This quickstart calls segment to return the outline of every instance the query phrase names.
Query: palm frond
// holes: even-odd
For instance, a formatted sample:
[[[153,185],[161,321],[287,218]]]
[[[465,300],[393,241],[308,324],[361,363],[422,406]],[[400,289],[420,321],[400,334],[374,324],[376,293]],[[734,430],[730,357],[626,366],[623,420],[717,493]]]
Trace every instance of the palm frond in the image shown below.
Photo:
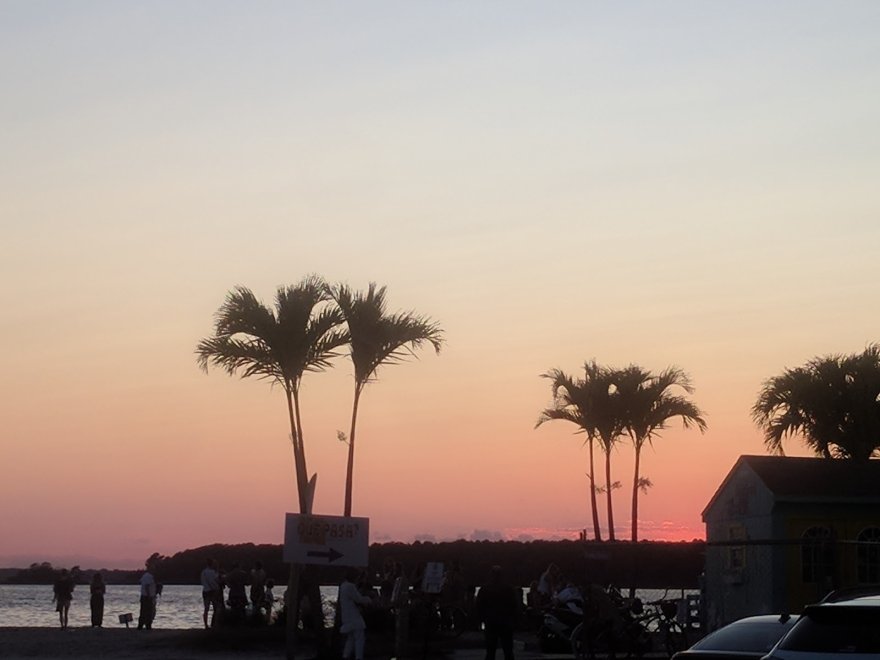
[[[328,289],[346,323],[351,358],[355,369],[355,380],[359,388],[372,381],[380,366],[397,364],[416,355],[417,350],[429,343],[439,354],[443,341],[443,331],[438,324],[427,317],[410,312],[388,314],[386,310],[386,287],[380,287],[371,282],[365,292],[355,292],[348,285],[340,284]]]

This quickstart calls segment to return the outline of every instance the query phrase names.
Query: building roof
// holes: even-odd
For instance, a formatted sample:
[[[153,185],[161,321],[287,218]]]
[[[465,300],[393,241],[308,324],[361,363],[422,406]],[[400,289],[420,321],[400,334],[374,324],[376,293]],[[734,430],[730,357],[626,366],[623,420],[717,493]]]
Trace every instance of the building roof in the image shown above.
[[[749,467],[773,494],[776,501],[794,501],[822,503],[837,502],[880,503],[880,460],[857,462],[851,460],[801,457],[742,455],[738,460],[717,490],[703,511],[704,517],[725,487],[733,474],[745,466]]]

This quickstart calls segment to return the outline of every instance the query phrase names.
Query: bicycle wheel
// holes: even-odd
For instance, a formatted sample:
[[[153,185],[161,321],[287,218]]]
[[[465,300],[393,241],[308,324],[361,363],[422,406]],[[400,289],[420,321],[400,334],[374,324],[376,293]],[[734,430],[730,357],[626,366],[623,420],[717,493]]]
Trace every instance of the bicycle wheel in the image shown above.
[[[676,620],[672,620],[666,623],[665,638],[665,651],[670,658],[676,653],[683,650],[687,647],[686,634],[680,624]]]
[[[585,640],[583,638],[585,628],[583,623],[576,626],[573,630],[570,639],[573,656],[575,660],[584,660],[586,657],[586,647]]]

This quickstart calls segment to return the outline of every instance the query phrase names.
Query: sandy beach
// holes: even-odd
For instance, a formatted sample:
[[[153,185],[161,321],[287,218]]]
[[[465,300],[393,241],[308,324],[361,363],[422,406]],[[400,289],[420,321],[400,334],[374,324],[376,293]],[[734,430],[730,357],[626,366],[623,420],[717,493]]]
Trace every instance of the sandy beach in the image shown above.
[[[178,630],[94,629],[89,627],[61,629],[40,627],[0,627],[0,657],[4,660],[60,660],[68,658],[107,658],[127,660],[237,660],[280,658],[285,656],[283,630],[234,630],[230,631]],[[484,657],[481,634],[475,633],[464,635],[452,644],[432,645],[427,649],[414,642],[409,658],[448,658],[452,660],[477,660]],[[533,650],[527,650],[523,638],[515,642],[516,656],[522,660],[570,657],[545,655]],[[387,660],[392,656],[391,649],[380,641],[372,643],[368,640],[366,657]],[[301,656],[304,660],[315,657],[314,647],[303,646]]]

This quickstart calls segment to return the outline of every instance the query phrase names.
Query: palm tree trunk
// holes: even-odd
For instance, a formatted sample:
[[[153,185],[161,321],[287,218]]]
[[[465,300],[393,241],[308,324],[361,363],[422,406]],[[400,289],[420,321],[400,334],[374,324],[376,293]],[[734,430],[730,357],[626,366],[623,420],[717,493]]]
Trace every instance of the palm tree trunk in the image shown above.
[[[299,506],[300,513],[307,513],[308,508],[305,495],[307,486],[307,473],[305,469],[304,458],[296,421],[296,416],[292,391],[286,387],[286,392],[290,425],[291,429],[291,437],[293,448],[295,468],[296,483]]]
[[[640,475],[640,455],[641,443],[634,441],[635,456],[634,463],[634,471],[632,497],[632,510],[631,508],[632,521],[631,538],[633,543],[638,542],[638,499]]]
[[[301,421],[301,415],[299,403],[298,390],[293,390],[293,400],[297,432],[297,436],[299,444],[299,453],[300,469],[303,476],[302,488],[303,492],[302,497],[304,501],[301,513],[312,514],[313,499],[314,493],[310,493],[308,474],[306,463],[303,432]]]
[[[352,413],[348,447],[348,454],[347,469],[345,487],[344,510],[344,516],[348,517],[351,516],[352,508],[353,477],[354,461],[355,436],[357,416],[361,391],[359,384],[356,384],[354,393]]]
[[[301,415],[299,403],[298,390],[293,389],[293,402],[299,446],[299,453],[300,469],[304,477],[303,486],[303,506],[302,513],[311,515],[313,510],[315,475],[312,480],[308,481],[304,445],[304,439],[301,421]],[[326,633],[319,583],[314,579],[308,579],[306,595],[310,602],[312,610],[317,618],[315,632],[318,657],[325,657],[327,653],[328,637]],[[296,607],[290,611],[296,613],[292,629],[289,620],[287,624],[287,649],[289,655],[295,645],[290,640],[292,631],[295,636],[298,622],[299,602],[297,602]],[[307,571],[309,567],[298,567],[300,573]],[[289,592],[295,594],[298,600],[298,590]],[[314,571],[309,571],[310,576],[314,576]]]
[[[613,518],[612,495],[611,470],[611,452],[612,446],[609,442],[603,449],[605,450],[605,467],[606,487],[607,509],[608,531],[608,536],[610,541],[615,541],[614,522]]]
[[[601,533],[599,523],[599,518],[596,491],[594,463],[594,440],[591,436],[589,439],[589,477],[590,499],[592,518],[594,533],[594,537],[596,541],[601,541]]]
[[[294,660],[296,653],[296,647],[297,627],[299,619],[299,586],[302,567],[299,563],[291,564],[287,590],[285,631],[286,641],[286,656],[288,660]],[[294,457],[297,491],[300,513],[303,514],[307,512],[307,502],[305,497],[306,485],[306,473],[303,462],[301,459],[302,449],[297,428],[292,392],[290,387],[285,387],[287,397],[288,409]]]

